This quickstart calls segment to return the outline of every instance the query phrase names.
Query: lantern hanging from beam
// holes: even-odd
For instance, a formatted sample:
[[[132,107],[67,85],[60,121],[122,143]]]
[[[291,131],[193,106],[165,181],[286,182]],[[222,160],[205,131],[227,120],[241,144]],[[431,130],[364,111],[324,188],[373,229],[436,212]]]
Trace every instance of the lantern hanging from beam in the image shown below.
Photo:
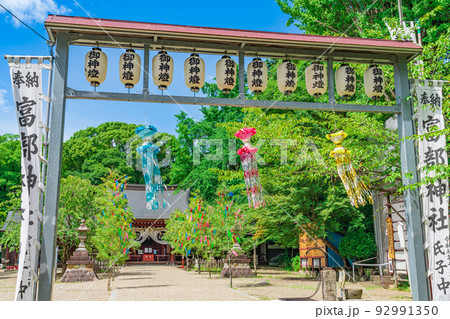
[[[102,51],[99,47],[95,47],[85,55],[85,76],[87,81],[90,82],[91,86],[98,87],[102,83],[103,83],[106,77],[107,67],[107,58],[106,54],[102,52]]]
[[[197,92],[203,87],[205,80],[205,63],[203,59],[197,54],[193,52],[190,57],[185,60],[184,67],[184,73],[185,83],[188,88],[193,92]]]
[[[244,128],[235,133],[235,136],[243,141],[244,145],[237,152],[240,156],[244,173],[244,177],[247,191],[249,206],[255,208],[265,206],[257,165],[257,161],[256,156],[257,148],[252,146],[250,143],[251,136],[257,133],[255,128]]]
[[[356,88],[356,74],[354,69],[347,64],[342,64],[340,68],[337,69],[335,74],[336,90],[339,96],[344,98],[348,98],[354,95]]]
[[[351,152],[341,145],[343,141],[348,135],[343,131],[338,131],[338,132],[326,135],[327,139],[331,140],[336,146],[335,150],[331,151],[330,156],[335,159],[338,173],[343,183],[345,189],[349,197],[351,204],[356,207],[363,206],[368,202],[373,204],[371,193],[364,183],[361,181],[352,165],[350,157]]]
[[[286,95],[290,95],[294,92],[297,87],[298,78],[296,65],[289,60],[290,59],[285,59],[277,68],[277,81],[278,87],[281,92]]]
[[[382,69],[376,65],[372,65],[364,72],[364,80],[365,92],[368,97],[374,100],[377,100],[384,94],[385,86],[384,78]]]
[[[152,137],[157,131],[156,127],[149,125],[145,126],[140,126],[136,128],[135,133],[140,136],[143,142],[137,149],[137,151],[140,155],[142,160],[142,169],[145,181],[146,199],[147,203],[146,206],[148,210],[152,209],[157,210],[159,206],[158,193],[160,192],[162,197],[163,195],[163,183],[157,159],[157,153],[159,152],[159,148],[151,142]],[[162,198],[163,202],[163,207],[167,206],[164,198]]]
[[[119,63],[119,67],[120,81],[124,84],[126,88],[132,88],[138,83],[140,78],[141,64],[141,60],[138,54],[137,55],[133,49],[127,49],[120,57]]]
[[[252,62],[248,65],[247,70],[248,86],[251,91],[256,95],[261,94],[267,87],[267,82],[268,72],[266,63],[259,58],[254,58]]]
[[[217,62],[216,67],[216,80],[218,88],[224,93],[226,94],[230,93],[235,86],[236,80],[236,63],[229,56],[225,55]]]
[[[305,76],[307,92],[314,97],[319,97],[326,92],[327,88],[327,71],[324,65],[316,61],[306,67]]]
[[[153,82],[157,85],[159,90],[166,90],[168,86],[172,83],[173,77],[173,59],[168,55],[166,51],[160,51],[157,55],[153,57],[152,62],[152,72]]]

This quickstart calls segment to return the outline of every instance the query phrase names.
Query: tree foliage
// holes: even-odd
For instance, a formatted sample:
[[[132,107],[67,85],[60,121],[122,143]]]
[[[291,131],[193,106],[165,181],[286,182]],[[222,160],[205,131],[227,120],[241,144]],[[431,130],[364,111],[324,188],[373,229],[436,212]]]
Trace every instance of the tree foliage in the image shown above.
[[[11,187],[16,185],[20,185],[21,181],[21,176],[20,172],[21,168],[21,154],[20,143],[17,135],[9,134],[0,135],[0,202],[8,200],[8,196],[7,195]],[[4,220],[0,213],[0,223]]]
[[[106,261],[109,267],[122,264],[128,257],[128,250],[136,246],[135,235],[132,230],[132,222],[134,218],[130,208],[127,205],[128,201],[124,192],[127,181],[127,177],[120,177],[116,172],[112,172],[105,178],[103,178],[103,184],[100,185],[100,192],[95,201],[98,207],[98,211],[94,219],[90,220],[87,225],[95,230],[93,235],[90,240],[97,253],[97,259]]]
[[[89,221],[93,219],[98,209],[96,205],[95,197],[97,196],[97,190],[95,186],[91,184],[89,180],[84,180],[78,177],[70,176],[66,178],[61,179],[60,196],[60,200],[58,216],[57,242],[60,249],[59,254],[64,268],[71,254],[77,247],[79,243],[77,228],[80,226],[82,219]],[[90,227],[96,227],[96,223],[91,223]],[[89,230],[95,233],[95,228]],[[89,240],[86,245],[89,246]]]
[[[9,193],[7,193],[7,200],[0,203],[0,216],[4,216],[3,220],[4,221],[0,220],[0,227],[3,227],[6,223],[6,230],[4,234],[0,234],[0,245],[3,247],[7,247],[11,250],[19,251],[20,243],[20,227],[21,195],[21,186],[12,186]],[[5,219],[9,212],[13,212],[10,220]]]

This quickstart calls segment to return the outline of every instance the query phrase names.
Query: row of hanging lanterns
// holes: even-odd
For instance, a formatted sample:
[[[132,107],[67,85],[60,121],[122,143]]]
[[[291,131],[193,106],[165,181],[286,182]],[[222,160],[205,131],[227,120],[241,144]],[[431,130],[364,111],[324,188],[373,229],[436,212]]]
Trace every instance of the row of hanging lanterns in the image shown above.
[[[85,63],[85,76],[92,86],[97,87],[105,80],[107,67],[107,56],[100,48],[96,47],[86,54]],[[161,51],[152,59],[152,75],[154,84],[161,90],[165,90],[172,83],[174,63],[172,57],[165,51]],[[140,81],[141,59],[132,49],[127,49],[120,57],[120,79],[126,88],[132,88]],[[184,77],[186,86],[193,92],[197,92],[203,87],[205,80],[205,62],[198,54],[194,53],[184,61]],[[327,70],[324,64],[315,61],[306,67],[305,76],[307,92],[314,97],[319,97],[327,91]],[[236,86],[237,64],[230,56],[225,55],[216,63],[216,80],[218,88],[224,93],[228,94]],[[266,63],[259,58],[254,58],[247,68],[248,87],[256,95],[260,94],[267,88],[268,78],[268,69]],[[285,59],[277,68],[277,83],[279,91],[287,95],[292,94],[297,87],[298,77],[297,66],[290,59]],[[347,64],[342,64],[335,72],[336,93],[343,98],[350,98],[356,92],[356,71]],[[383,95],[385,88],[385,83],[382,69],[375,65],[371,65],[364,73],[364,80],[365,92],[368,97],[377,100]]]

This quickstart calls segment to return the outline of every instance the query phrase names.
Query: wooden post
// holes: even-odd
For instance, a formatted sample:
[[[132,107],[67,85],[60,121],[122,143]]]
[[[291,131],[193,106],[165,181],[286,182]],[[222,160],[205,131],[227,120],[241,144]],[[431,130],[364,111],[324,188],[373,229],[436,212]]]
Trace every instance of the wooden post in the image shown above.
[[[324,268],[322,271],[322,281],[323,279],[322,286],[323,284],[322,289],[323,300],[326,301],[335,301],[337,300],[336,283],[336,274],[335,270],[328,268]]]
[[[256,265],[257,261],[256,254],[256,246],[257,245],[253,244],[253,251],[254,259],[253,257],[254,269],[254,275],[256,278],[257,274]]]
[[[230,252],[228,260],[229,266],[229,272],[230,284],[230,288],[233,288],[232,283],[232,271],[231,258],[231,254]]]

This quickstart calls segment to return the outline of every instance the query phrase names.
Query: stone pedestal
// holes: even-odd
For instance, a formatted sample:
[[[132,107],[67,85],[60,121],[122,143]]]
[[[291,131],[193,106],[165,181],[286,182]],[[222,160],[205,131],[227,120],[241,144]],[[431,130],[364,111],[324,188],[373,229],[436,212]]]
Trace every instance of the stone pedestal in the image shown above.
[[[75,282],[94,281],[96,278],[93,268],[94,263],[89,256],[88,252],[85,248],[84,241],[86,237],[84,233],[89,230],[85,225],[85,220],[82,220],[80,227],[78,230],[80,233],[79,237],[80,239],[80,243],[77,249],[70,258],[67,262],[67,268],[63,276],[60,281],[63,282]]]
[[[231,275],[236,278],[239,277],[253,277],[254,275],[250,267],[250,261],[244,253],[237,242],[233,247],[232,251],[233,250],[238,254],[237,256],[231,252],[227,256],[222,270],[220,275],[223,277],[230,277],[230,267],[231,269]],[[231,266],[230,264],[231,261]]]
[[[323,284],[322,288],[323,298],[324,301],[336,301],[337,299],[337,294],[336,275],[336,271],[330,268],[324,268],[322,271]]]

